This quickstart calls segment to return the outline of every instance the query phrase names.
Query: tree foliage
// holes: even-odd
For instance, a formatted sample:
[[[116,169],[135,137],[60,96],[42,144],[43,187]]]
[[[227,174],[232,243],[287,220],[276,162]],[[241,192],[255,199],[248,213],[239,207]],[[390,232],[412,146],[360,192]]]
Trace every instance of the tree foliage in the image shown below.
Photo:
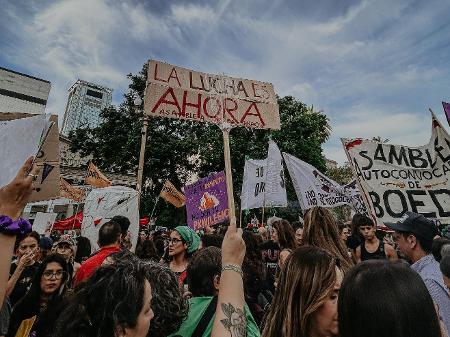
[[[211,124],[160,118],[149,118],[147,143],[145,159],[141,216],[149,214],[165,180],[169,179],[179,189],[194,176],[200,178],[224,169],[223,145],[222,134],[218,126]],[[281,151],[289,153],[315,166],[321,171],[325,171],[325,162],[321,146],[328,137],[331,131],[327,117],[322,112],[318,112],[290,96],[278,98],[281,122],[281,130],[261,130],[238,127],[231,130],[230,136],[233,182],[236,202],[238,203],[241,187],[245,157],[259,159],[266,158],[269,138],[273,139],[278,145]],[[136,95],[144,96],[147,70],[146,64],[138,75],[127,75],[130,80],[129,92],[125,94],[123,102],[117,107],[113,106],[102,111],[101,115],[103,122],[95,129],[79,129],[69,135],[73,151],[80,151],[82,155],[92,154],[96,165],[106,172],[127,173],[136,173],[138,166],[143,113],[141,109],[136,110],[133,104]],[[155,213],[159,218],[158,224],[172,226],[185,222],[185,209],[177,209],[161,200],[157,205]],[[292,187],[288,183],[288,199],[297,200]]]

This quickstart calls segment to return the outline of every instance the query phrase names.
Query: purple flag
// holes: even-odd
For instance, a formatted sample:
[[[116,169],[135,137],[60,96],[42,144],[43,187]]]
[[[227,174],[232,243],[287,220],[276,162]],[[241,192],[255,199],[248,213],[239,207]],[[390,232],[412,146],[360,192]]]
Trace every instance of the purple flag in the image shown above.
[[[445,102],[442,102],[443,107],[449,126],[450,124],[450,104]]]
[[[202,229],[208,226],[224,222],[229,220],[229,216],[228,201],[225,174],[222,170],[221,172],[209,175],[208,177],[201,179],[190,185],[185,186],[184,191],[186,199],[187,221],[188,226],[196,230]]]

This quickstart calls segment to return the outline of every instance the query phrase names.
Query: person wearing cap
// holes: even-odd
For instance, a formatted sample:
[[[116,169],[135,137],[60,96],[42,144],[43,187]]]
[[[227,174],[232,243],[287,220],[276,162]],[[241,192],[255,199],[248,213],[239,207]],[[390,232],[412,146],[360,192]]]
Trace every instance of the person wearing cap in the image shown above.
[[[68,235],[63,235],[60,240],[60,241],[56,243],[53,249],[54,251],[64,257],[65,261],[67,262],[68,272],[69,272],[68,279],[68,285],[71,285],[73,278],[77,272],[80,267],[80,264],[74,261],[75,256],[76,252],[76,244],[73,238]]]
[[[439,263],[436,261],[431,253],[432,249],[433,238],[439,234],[437,227],[433,222],[421,214],[410,212],[406,212],[404,216],[396,223],[385,223],[386,226],[395,230],[394,239],[399,249],[412,263],[411,268],[417,272],[423,280],[433,300],[436,304],[440,314],[448,333],[450,330],[450,293],[444,282],[442,274],[439,267]]]
[[[177,226],[170,234],[168,241],[168,253],[170,261],[169,264],[170,269],[178,276],[180,286],[186,284],[186,271],[190,256],[197,250],[198,250],[201,242],[200,237],[190,228],[186,226]]]

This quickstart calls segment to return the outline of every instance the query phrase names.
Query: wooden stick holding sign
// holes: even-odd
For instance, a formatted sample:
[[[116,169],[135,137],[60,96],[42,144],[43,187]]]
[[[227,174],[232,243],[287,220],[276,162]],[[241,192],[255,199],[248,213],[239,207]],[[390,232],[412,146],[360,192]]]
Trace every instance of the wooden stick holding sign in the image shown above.
[[[229,133],[231,129],[231,125],[224,123],[221,127],[223,136],[224,148],[225,172],[227,188],[228,203],[229,213],[230,222],[236,221],[235,214],[235,206],[234,201],[233,186],[231,168],[231,159],[229,141]]]
[[[144,102],[144,111],[146,115],[153,117],[161,117],[212,123],[220,125],[222,130],[224,145],[225,173],[226,177],[229,212],[230,221],[236,221],[231,169],[229,134],[231,127],[238,126],[261,129],[280,129],[279,109],[275,92],[271,83],[199,72],[157,61],[149,60],[146,91]]]

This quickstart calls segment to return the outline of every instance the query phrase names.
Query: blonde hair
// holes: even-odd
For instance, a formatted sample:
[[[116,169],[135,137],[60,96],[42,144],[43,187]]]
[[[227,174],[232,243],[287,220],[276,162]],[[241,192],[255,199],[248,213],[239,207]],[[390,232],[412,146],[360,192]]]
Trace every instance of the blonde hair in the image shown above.
[[[324,250],[317,247],[309,246],[304,246],[295,250],[287,259],[284,267],[281,272],[277,289],[269,311],[267,316],[265,325],[261,337],[309,337],[311,329],[312,316],[320,307],[325,301],[328,295],[334,288],[337,277],[336,272],[336,258],[331,254]]]
[[[340,266],[345,274],[354,264],[348,254],[348,252],[344,242],[340,237],[339,230],[335,219],[332,213],[328,209],[316,206],[308,210],[305,215],[304,220],[303,243],[309,245],[319,247],[333,254],[340,261]]]

